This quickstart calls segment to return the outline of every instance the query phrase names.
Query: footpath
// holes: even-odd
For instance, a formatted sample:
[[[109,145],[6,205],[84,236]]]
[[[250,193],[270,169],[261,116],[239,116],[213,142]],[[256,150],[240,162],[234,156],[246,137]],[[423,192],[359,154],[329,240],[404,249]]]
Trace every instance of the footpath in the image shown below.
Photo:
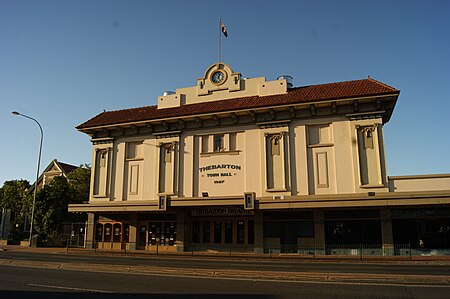
[[[287,272],[264,270],[243,270],[188,268],[181,268],[154,266],[136,266],[71,262],[49,262],[15,259],[10,259],[2,255],[2,251],[50,254],[93,255],[105,255],[114,256],[125,255],[120,251],[97,251],[79,248],[32,248],[24,246],[5,245],[0,247],[0,267],[8,266],[40,268],[59,270],[117,273],[124,273],[138,275],[176,276],[191,277],[201,277],[221,279],[286,281],[307,282],[377,284],[422,285],[431,285],[450,286],[450,275],[423,275],[372,273],[306,272]],[[375,263],[385,263],[386,265],[394,263],[420,265],[420,264],[450,267],[450,256],[438,257],[429,256],[407,261],[369,260],[327,259],[302,260],[297,256],[294,260],[298,263],[306,262],[311,263],[317,262],[344,263],[360,263],[364,264]],[[268,257],[243,255],[235,255],[229,257],[206,254],[202,255],[196,254],[195,259],[231,259],[229,261],[247,259],[268,259]],[[125,254],[130,257],[137,256],[157,256],[154,254],[135,252]],[[271,256],[271,260],[275,259],[293,261],[295,257],[289,256]],[[163,254],[160,258],[183,258],[183,255],[173,255]]]

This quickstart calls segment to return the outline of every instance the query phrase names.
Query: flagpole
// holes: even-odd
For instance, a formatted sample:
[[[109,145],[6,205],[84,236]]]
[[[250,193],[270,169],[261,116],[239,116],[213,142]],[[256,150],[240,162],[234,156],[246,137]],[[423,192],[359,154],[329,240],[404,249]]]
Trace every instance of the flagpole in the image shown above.
[[[221,25],[222,21],[221,20],[221,16],[219,19],[219,25],[218,30],[219,35],[218,54],[218,62],[222,61],[221,60],[221,38],[222,34],[221,29]]]

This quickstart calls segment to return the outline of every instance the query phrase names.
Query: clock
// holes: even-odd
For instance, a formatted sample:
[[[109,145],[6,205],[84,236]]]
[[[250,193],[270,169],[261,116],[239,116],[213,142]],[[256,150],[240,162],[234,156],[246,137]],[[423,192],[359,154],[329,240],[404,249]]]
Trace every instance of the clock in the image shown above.
[[[226,73],[222,70],[217,70],[213,72],[210,78],[211,78],[211,82],[216,85],[220,85],[225,82],[226,77]]]

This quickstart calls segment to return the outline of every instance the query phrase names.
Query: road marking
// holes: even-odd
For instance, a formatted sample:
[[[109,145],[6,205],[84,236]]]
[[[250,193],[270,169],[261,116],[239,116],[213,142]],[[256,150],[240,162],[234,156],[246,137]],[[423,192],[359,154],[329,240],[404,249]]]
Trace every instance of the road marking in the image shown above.
[[[126,271],[125,275],[141,275],[152,276],[173,277],[177,278],[198,279],[226,280],[242,281],[259,282],[284,283],[314,284],[325,284],[346,285],[350,285],[385,286],[419,288],[450,288],[450,285],[430,285],[422,284],[394,283],[370,282],[363,282],[351,281],[347,282],[331,281],[320,281],[298,280],[284,280],[265,278],[254,278],[232,277],[196,276],[192,276],[180,274],[151,273],[135,272],[137,273],[127,272]]]
[[[40,287],[47,288],[60,289],[76,291],[90,292],[97,293],[112,293],[114,292],[110,291],[91,289],[80,288],[70,287],[58,286],[50,285],[32,284],[28,284],[28,286]]]
[[[292,266],[290,265],[273,265],[274,267],[281,268],[292,268]],[[268,266],[264,264],[265,265],[251,264],[251,266],[256,267],[264,267],[264,268]],[[228,266],[242,266],[242,264],[232,263],[228,264],[226,265]],[[241,270],[243,269],[238,269]]]

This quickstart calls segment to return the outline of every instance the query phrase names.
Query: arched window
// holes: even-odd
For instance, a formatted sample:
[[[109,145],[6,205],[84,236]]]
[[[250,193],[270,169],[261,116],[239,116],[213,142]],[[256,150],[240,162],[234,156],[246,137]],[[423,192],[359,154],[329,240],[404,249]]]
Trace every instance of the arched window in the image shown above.
[[[104,225],[104,242],[111,242],[112,238],[112,225],[108,223]]]
[[[121,224],[117,223],[113,225],[113,242],[121,242]]]

